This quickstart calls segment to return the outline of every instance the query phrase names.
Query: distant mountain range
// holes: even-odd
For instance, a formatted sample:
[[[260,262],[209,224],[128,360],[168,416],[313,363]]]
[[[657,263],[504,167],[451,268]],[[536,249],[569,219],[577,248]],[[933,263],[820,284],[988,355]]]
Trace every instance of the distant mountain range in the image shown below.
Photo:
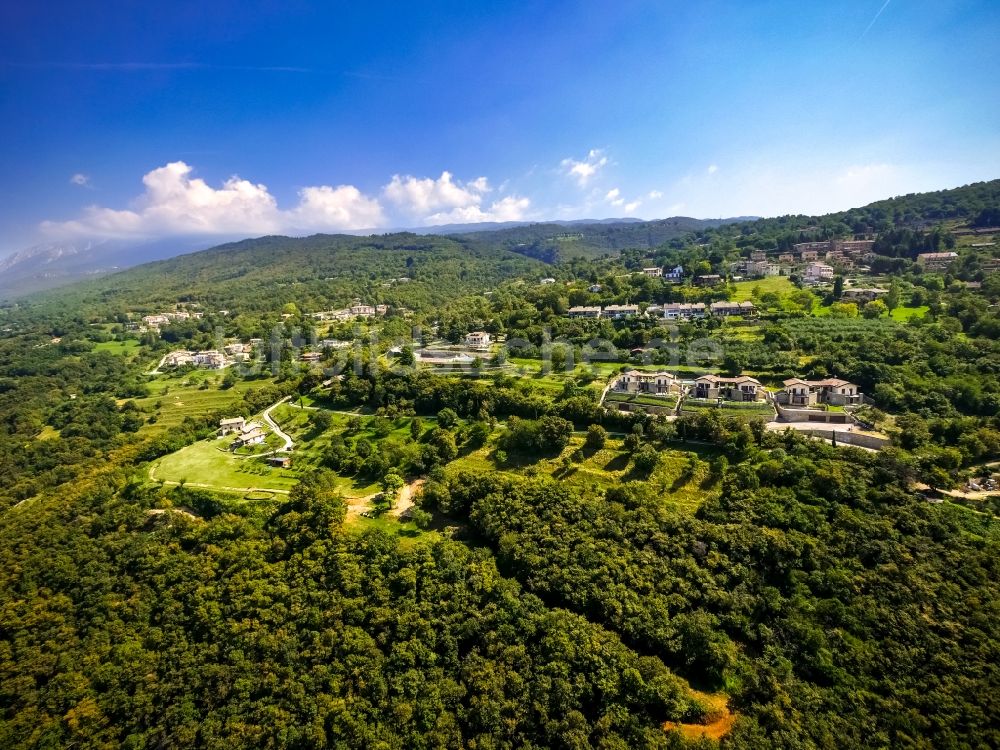
[[[632,218],[620,218],[547,222],[543,224],[519,222],[441,225],[401,231],[424,235],[455,235],[495,244],[499,247],[548,262],[575,255],[592,256],[629,247],[652,247],[687,232],[744,219],[702,220],[678,217],[650,222]],[[205,249],[243,238],[213,236],[179,237],[157,240],[87,239],[39,244],[0,259],[0,298],[11,298],[68,284],[78,280],[122,270],[156,260],[161,260]],[[392,234],[397,232],[368,230],[360,234]]]
[[[39,244],[0,258],[0,298],[10,298],[60,286],[89,277],[103,275],[148,262],[206,249],[227,239],[214,235],[210,237],[177,237],[159,240],[87,239]]]
[[[785,232],[797,228],[805,237],[809,231],[870,232],[889,227],[919,230],[944,221],[959,220],[974,226],[996,226],[1000,221],[1000,179],[946,190],[899,196],[822,217],[792,216],[770,218],[742,217],[709,220],[679,217],[648,221],[626,218],[568,221],[455,224],[407,230],[370,230],[340,234],[340,238],[372,235],[381,238],[396,238],[407,244],[414,235],[448,237],[470,251],[506,251],[551,264],[574,257],[595,257],[631,248],[639,249],[654,248],[687,235],[726,226],[722,231],[734,237],[744,231]],[[38,245],[0,259],[0,299],[8,299],[159,260],[167,259],[242,239],[215,235],[140,241],[96,239]],[[329,247],[329,234],[300,239]],[[276,242],[283,247],[291,238],[258,238],[266,244]],[[820,231],[819,222],[828,228]]]

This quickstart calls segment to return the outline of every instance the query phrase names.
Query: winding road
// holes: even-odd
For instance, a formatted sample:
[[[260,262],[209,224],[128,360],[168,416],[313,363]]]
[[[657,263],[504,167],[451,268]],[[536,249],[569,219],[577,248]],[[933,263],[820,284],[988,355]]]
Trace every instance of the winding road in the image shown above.
[[[284,440],[284,446],[274,452],[291,452],[293,448],[293,441],[291,437],[281,429],[271,416],[271,411],[280,405],[290,400],[291,396],[286,396],[265,410],[262,414],[263,419],[276,435]]]

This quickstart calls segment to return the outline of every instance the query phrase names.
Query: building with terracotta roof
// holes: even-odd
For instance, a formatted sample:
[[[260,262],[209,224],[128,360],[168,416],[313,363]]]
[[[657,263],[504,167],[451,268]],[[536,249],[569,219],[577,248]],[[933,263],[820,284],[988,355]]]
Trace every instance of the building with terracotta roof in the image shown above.
[[[692,388],[691,395],[696,398],[703,399],[719,399],[731,401],[755,401],[763,399],[766,391],[763,385],[757,379],[744,375],[733,377],[725,377],[714,375],[703,375],[696,379]]]

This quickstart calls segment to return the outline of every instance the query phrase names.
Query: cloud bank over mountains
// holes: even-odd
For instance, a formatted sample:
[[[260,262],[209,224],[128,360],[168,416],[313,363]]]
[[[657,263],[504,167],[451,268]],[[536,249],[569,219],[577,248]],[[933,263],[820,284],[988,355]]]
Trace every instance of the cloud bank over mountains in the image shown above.
[[[303,187],[298,192],[298,204],[283,209],[265,185],[234,176],[216,188],[194,175],[194,167],[180,160],[152,170],[143,176],[144,191],[125,210],[96,205],[88,206],[80,217],[66,221],[44,221],[40,227],[47,236],[61,238],[85,236],[112,237],[145,237],[181,235],[297,233],[319,231],[353,231],[405,225],[427,225],[462,222],[519,221],[528,217],[531,206],[530,199],[514,194],[499,194],[484,176],[463,183],[445,170],[438,179],[396,175],[375,195],[367,195],[353,185]]]

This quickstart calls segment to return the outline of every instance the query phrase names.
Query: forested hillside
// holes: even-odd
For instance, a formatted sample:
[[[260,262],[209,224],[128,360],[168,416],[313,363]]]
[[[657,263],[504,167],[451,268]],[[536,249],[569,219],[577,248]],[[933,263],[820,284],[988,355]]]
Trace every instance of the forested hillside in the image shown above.
[[[199,252],[137,267],[114,275],[75,286],[65,291],[36,297],[54,305],[68,305],[77,310],[104,309],[109,301],[123,309],[143,305],[150,309],[182,300],[197,300],[206,310],[226,309],[259,312],[273,309],[275,295],[304,309],[324,305],[349,303],[354,298],[426,309],[464,293],[485,290],[516,276],[546,273],[542,264],[517,254],[446,237],[397,234],[380,236],[317,235],[305,238],[265,237],[223,245]]]
[[[926,196],[910,196],[831,216],[770,219],[642,238],[643,225],[610,226],[582,241],[622,246],[622,252],[541,262],[516,244],[555,241],[549,227],[515,228],[493,236],[260,237],[153,264],[0,307],[0,748],[545,748],[658,749],[989,748],[1000,744],[1000,249],[975,226],[1000,204],[997,182]],[[769,256],[801,240],[853,236],[872,236],[871,253],[812,281],[798,260],[773,274],[741,279],[754,248]],[[778,407],[789,386],[823,387],[856,388],[849,402]],[[697,382],[728,380],[759,385],[761,399],[698,397]],[[749,303],[736,314],[670,319],[665,310],[717,303]],[[918,262],[917,253],[950,247],[957,252],[938,266]],[[665,392],[626,389],[632,378],[670,383]],[[372,309],[319,316],[358,300]],[[684,273],[672,279],[642,269],[678,266]]]
[[[733,219],[720,220],[675,217],[666,219],[644,222],[612,223],[534,224],[504,229],[470,233],[460,236],[478,246],[499,247],[550,263],[569,260],[573,258],[592,258],[630,248],[653,248],[696,231],[720,226],[739,220]]]

